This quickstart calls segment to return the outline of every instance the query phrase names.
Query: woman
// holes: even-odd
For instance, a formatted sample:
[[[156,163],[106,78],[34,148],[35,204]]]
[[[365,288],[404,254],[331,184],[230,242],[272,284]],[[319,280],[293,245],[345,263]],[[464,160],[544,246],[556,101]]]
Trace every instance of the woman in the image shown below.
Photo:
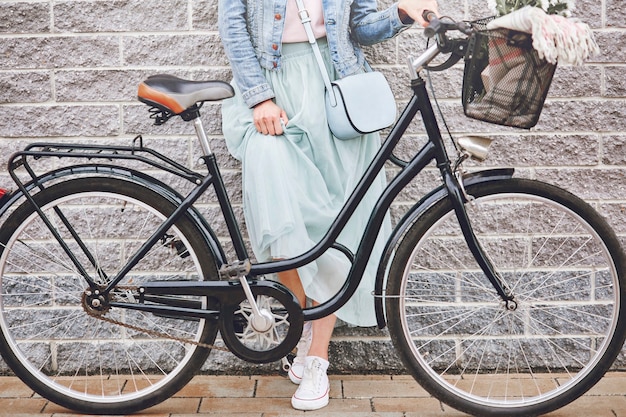
[[[289,258],[303,253],[321,239],[380,146],[380,139],[377,133],[342,142],[332,136],[325,118],[323,80],[299,16],[296,0],[219,0],[219,25],[221,38],[234,75],[235,97],[222,103],[223,130],[229,150],[242,163],[244,212],[248,232],[255,255],[259,261]],[[360,45],[370,45],[393,37],[416,22],[426,25],[421,16],[424,10],[437,10],[436,0],[402,0],[379,12],[376,0],[304,0],[331,79],[339,78],[364,71],[367,66]],[[299,386],[292,398],[292,407],[302,410],[320,409],[328,404],[329,384],[327,375],[329,343],[337,317],[353,325],[370,326],[375,324],[372,292],[376,267],[389,227],[388,220],[382,229],[359,289],[349,302],[334,315],[306,324],[289,377]],[[304,308],[307,298],[315,305],[325,301],[340,289],[350,267],[348,260],[336,250],[330,250],[314,263],[295,270],[278,273],[278,279],[293,292]],[[385,184],[385,178],[382,172],[339,238],[339,242],[354,251],[357,247],[370,212]]]

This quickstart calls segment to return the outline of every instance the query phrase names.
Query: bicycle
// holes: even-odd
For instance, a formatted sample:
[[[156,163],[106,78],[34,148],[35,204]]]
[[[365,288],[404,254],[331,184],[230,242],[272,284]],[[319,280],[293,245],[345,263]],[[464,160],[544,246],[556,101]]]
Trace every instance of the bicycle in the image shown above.
[[[417,58],[408,58],[413,95],[360,182],[322,240],[299,257],[263,263],[252,263],[217,163],[199,117],[201,104],[233,96],[231,85],[221,81],[189,81],[166,75],[150,76],[141,86],[138,97],[149,105],[158,125],[177,115],[193,123],[203,153],[201,160],[208,173],[195,172],[145,145],[139,135],[130,146],[37,143],[12,156],[8,169],[18,188],[2,197],[0,240],[0,352],[12,371],[38,394],[65,407],[85,413],[107,414],[136,412],[170,398],[194,376],[214,349],[230,351],[240,358],[255,363],[280,361],[297,345],[304,320],[314,320],[335,312],[351,297],[359,283],[381,223],[396,195],[433,160],[441,172],[441,185],[417,201],[397,224],[380,259],[374,296],[379,328],[388,325],[391,339],[408,372],[436,398],[464,412],[479,415],[536,415],[552,411],[573,401],[599,381],[619,353],[626,336],[625,287],[626,258],[614,231],[592,207],[566,190],[538,181],[513,177],[513,168],[465,172],[464,161],[485,158],[488,139],[476,137],[457,138],[457,160],[450,160],[421,72],[442,52],[451,56],[443,70],[465,56],[475,30],[470,24],[433,19],[426,33],[437,41]],[[341,290],[324,304],[304,309],[283,285],[264,276],[306,265],[331,248],[342,252],[353,264]],[[401,167],[378,200],[355,253],[335,241],[375,177],[388,161]],[[194,205],[211,186],[223,215],[235,256],[230,256],[209,224]],[[407,162],[395,156],[393,150],[418,112],[422,118],[429,141]],[[185,195],[160,179],[134,168],[139,163],[178,178],[189,190]],[[38,169],[32,164],[53,160],[68,161],[64,167]],[[468,35],[457,39],[448,35],[452,30]],[[218,330],[225,346],[216,345]]]

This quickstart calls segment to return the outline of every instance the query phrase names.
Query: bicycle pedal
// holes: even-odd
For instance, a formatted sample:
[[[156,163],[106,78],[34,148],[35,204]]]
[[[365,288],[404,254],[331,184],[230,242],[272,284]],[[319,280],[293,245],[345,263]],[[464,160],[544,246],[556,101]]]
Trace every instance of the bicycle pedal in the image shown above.
[[[288,358],[289,357],[283,357],[281,360],[281,368],[284,372],[288,372],[289,371],[291,367],[291,363]]]

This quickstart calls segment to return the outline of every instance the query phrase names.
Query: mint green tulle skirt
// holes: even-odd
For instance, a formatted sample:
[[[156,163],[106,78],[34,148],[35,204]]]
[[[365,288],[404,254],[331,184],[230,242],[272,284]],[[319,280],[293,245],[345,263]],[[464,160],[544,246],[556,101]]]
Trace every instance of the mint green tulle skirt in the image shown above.
[[[252,119],[252,112],[242,99],[236,86],[236,96],[224,102],[222,107],[223,131],[229,151],[234,157],[242,162],[243,200],[246,227],[253,251],[258,261],[294,257],[305,252],[321,239],[353,190],[380,146],[380,137],[377,133],[346,141],[334,139],[327,125],[324,107],[324,84],[310,45],[306,43],[283,44],[282,67],[279,71],[266,71],[265,75],[276,95],[276,103],[286,111],[289,121],[282,136],[268,136],[257,132]],[[316,261],[298,269],[307,297],[318,302],[324,302],[337,293],[345,281],[350,265],[346,256],[331,248]],[[337,313],[338,318],[348,323],[359,326],[372,326],[376,324],[373,291],[377,265],[390,229],[390,222],[387,216],[357,293]],[[373,206],[387,183],[382,171],[368,193],[337,240],[354,252],[358,246]],[[326,42],[319,43],[328,66],[330,58]]]

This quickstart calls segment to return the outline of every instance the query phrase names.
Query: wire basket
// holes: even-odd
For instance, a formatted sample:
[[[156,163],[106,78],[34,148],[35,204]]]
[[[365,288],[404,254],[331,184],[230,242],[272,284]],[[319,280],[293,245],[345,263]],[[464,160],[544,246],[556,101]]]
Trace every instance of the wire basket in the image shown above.
[[[536,125],[543,107],[547,93],[557,66],[539,58],[532,46],[532,38],[530,34],[505,29],[483,30],[488,20],[475,23],[476,32],[472,35],[465,61],[462,99],[465,115],[472,118],[491,123],[528,129]]]

